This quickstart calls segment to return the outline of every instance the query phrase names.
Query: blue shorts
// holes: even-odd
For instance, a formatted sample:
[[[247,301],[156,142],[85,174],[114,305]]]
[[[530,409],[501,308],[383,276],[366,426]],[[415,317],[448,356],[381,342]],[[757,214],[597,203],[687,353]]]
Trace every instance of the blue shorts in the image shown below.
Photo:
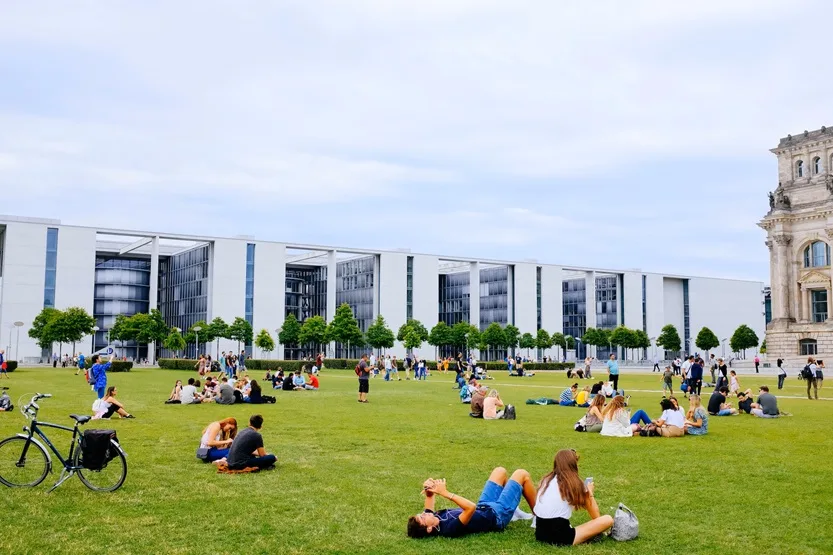
[[[717,416],[730,416],[732,415],[732,411],[729,409],[721,409],[717,414]]]
[[[485,485],[477,505],[485,505],[490,507],[495,512],[498,530],[502,530],[510,523],[515,511],[519,505],[523,491],[522,486],[517,482],[510,479],[505,486],[501,486],[490,480]]]

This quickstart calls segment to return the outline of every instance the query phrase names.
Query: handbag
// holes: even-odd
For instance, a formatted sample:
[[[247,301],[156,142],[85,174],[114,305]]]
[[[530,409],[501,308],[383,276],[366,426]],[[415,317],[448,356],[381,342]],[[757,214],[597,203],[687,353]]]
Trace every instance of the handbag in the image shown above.
[[[586,431],[586,416],[585,414],[582,418],[578,420],[574,426],[575,431],[584,432]]]
[[[208,462],[210,448],[203,448],[199,447],[196,451],[196,458],[205,462]]]
[[[514,405],[508,404],[506,408],[502,417],[502,419],[509,420],[516,420],[516,411]]]
[[[639,529],[639,522],[635,514],[626,506],[620,502],[614,516],[614,522],[610,536],[617,541],[627,541],[635,539],[638,535]]]

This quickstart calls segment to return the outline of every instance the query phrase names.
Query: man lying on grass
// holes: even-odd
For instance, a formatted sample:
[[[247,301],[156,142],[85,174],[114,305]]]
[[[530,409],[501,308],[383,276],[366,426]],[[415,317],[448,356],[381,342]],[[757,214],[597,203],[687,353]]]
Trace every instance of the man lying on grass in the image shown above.
[[[531,509],[534,509],[537,494],[535,486],[528,472],[518,468],[509,479],[506,468],[497,467],[492,472],[477,503],[449,492],[444,479],[436,480],[428,478],[423,485],[423,494],[425,498],[425,512],[408,518],[407,535],[413,538],[423,538],[431,536],[457,537],[480,532],[503,531],[512,520],[529,519],[533,517],[518,509],[521,497],[525,498]],[[434,511],[436,495],[455,503],[459,508]]]

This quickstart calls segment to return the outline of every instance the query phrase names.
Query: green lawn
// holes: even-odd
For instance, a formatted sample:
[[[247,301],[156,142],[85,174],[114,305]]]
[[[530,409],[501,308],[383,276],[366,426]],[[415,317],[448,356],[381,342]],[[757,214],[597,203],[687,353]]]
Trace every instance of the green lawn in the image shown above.
[[[406,517],[422,509],[421,484],[426,477],[446,477],[451,491],[475,499],[492,466],[525,467],[537,479],[549,470],[556,450],[574,447],[581,455],[580,473],[595,477],[597,498],[604,513],[621,500],[640,517],[641,533],[639,540],[623,545],[608,539],[578,549],[583,553],[830,553],[833,537],[828,521],[833,514],[833,440],[829,435],[833,403],[781,398],[780,405],[795,417],[767,420],[744,416],[711,419],[708,437],[616,439],[577,433],[571,429],[583,409],[524,405],[525,398],[557,395],[568,382],[562,372],[520,380],[500,374],[490,384],[519,409],[517,421],[472,420],[451,387],[451,375],[430,378],[427,382],[372,380],[369,405],[356,403],[356,381],[350,370],[322,373],[320,392],[276,392],[276,405],[194,406],[163,405],[176,378],[188,379],[194,373],[139,369],[127,374],[109,376],[136,420],[95,421],[96,427],[114,427],[128,455],[129,474],[124,488],[113,494],[92,494],[75,477],[51,494],[45,493],[55,477],[33,490],[2,489],[3,517],[0,523],[0,553],[145,553],[382,553],[549,553],[555,548],[538,545],[527,522],[513,523],[506,532],[455,539],[409,540],[405,535]],[[249,475],[217,475],[213,466],[199,463],[193,455],[204,425],[230,415],[245,423],[254,411],[263,413],[266,448],[279,456],[278,471]],[[88,412],[94,397],[81,377],[51,369],[21,369],[0,385],[10,385],[14,402],[24,393],[49,392],[55,397],[41,402],[41,420],[69,424],[69,412]],[[659,380],[655,375],[625,376],[620,383],[624,388],[657,392],[633,392],[632,406],[658,416]],[[19,412],[0,414],[0,438],[19,432],[25,422]],[[802,382],[792,378],[783,394],[800,396]],[[746,377],[741,380],[746,387],[775,380]],[[63,448],[67,441],[60,431],[49,436]],[[576,513],[574,525],[586,519],[586,513]]]

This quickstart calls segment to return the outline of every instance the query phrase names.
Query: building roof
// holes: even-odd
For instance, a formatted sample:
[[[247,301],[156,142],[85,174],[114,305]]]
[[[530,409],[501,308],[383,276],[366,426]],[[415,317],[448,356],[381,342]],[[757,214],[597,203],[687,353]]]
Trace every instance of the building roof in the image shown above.
[[[785,137],[780,139],[777,149],[797,146],[807,142],[828,139],[833,139],[833,128],[822,126],[819,130],[809,131],[806,130],[802,133],[794,135],[788,135]]]

